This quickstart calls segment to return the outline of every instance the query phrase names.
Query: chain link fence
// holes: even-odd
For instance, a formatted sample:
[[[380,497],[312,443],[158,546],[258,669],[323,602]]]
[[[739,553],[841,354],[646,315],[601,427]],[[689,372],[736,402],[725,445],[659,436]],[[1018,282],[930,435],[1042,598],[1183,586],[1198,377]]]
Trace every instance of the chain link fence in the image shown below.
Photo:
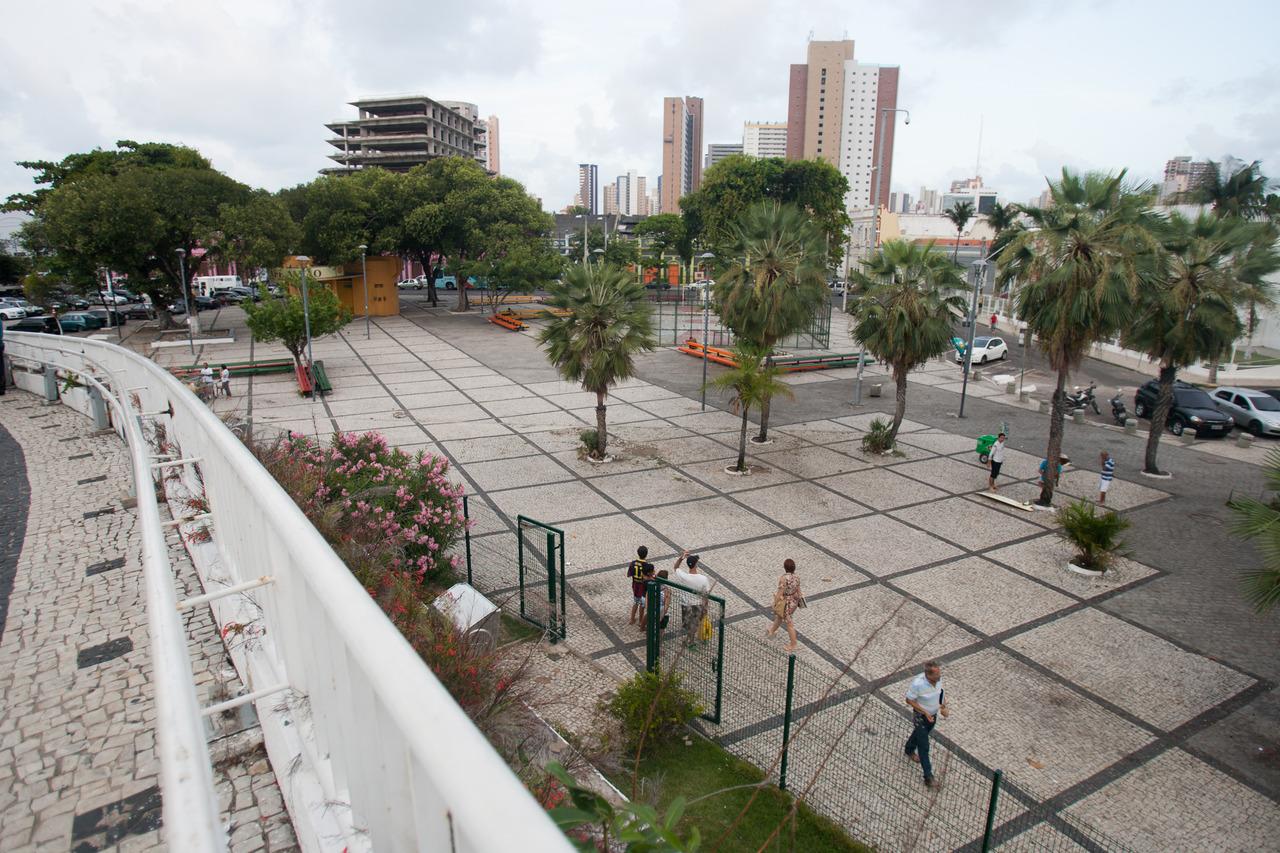
[[[705,306],[702,288],[673,288],[649,295],[652,312],[654,330],[659,346],[677,346],[692,338],[720,347],[732,347],[734,336],[722,323],[713,307]],[[824,299],[804,329],[777,343],[777,348],[783,350],[823,350],[829,348],[831,337],[831,305]]]

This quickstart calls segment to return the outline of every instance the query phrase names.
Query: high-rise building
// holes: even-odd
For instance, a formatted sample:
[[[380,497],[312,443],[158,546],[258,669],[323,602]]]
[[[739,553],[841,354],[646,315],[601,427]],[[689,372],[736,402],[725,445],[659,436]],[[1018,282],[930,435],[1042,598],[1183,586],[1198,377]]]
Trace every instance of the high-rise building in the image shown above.
[[[845,198],[848,210],[871,207],[878,182],[879,192],[878,205],[888,205],[892,173],[894,121],[879,121],[885,110],[896,109],[900,68],[854,61],[854,41],[809,41],[805,65],[791,65],[787,134],[788,156],[806,159],[818,158],[834,165],[846,176],[851,188]],[[883,149],[883,169],[878,161]]]
[[[474,105],[434,100],[425,96],[401,97],[368,99],[350,102],[358,111],[358,120],[327,123],[326,127],[335,134],[327,141],[339,151],[328,156],[340,165],[320,170],[327,174],[344,174],[374,165],[393,171],[404,171],[438,157],[453,156],[473,158],[483,163],[487,160],[485,123],[476,118]],[[472,108],[470,112],[452,109],[450,103]]]
[[[630,170],[624,175],[618,176],[613,185],[618,214],[630,216],[647,216],[649,204],[647,193],[647,179],[643,176],[639,176],[634,170]]]
[[[1167,161],[1160,193],[1161,200],[1174,200],[1200,185],[1211,172],[1212,167],[1208,161],[1194,161],[1188,156],[1178,156]]]
[[[743,154],[758,158],[784,158],[788,156],[788,125],[784,122],[771,123],[755,122],[745,122],[743,136]]]
[[[574,204],[587,209],[588,213],[595,214],[600,212],[599,203],[598,166],[594,164],[579,164],[578,191],[574,199]]]
[[[454,101],[441,101],[441,104],[462,116],[473,124],[475,131],[476,146],[474,157],[479,163],[488,169],[488,144],[487,135],[488,125],[487,120],[480,118],[478,106],[474,103]]]
[[[966,201],[972,205],[975,213],[983,215],[991,213],[998,199],[997,191],[984,187],[981,175],[973,178],[954,181],[951,184],[951,191],[942,195],[940,209],[944,213],[954,208],[958,203]]]
[[[912,212],[912,200],[909,193],[903,192],[901,198],[902,198],[901,207],[897,210],[902,213],[908,213]]]
[[[710,143],[707,147],[706,157],[704,165],[704,169],[709,169],[714,165],[729,156],[744,153],[744,146],[740,143]]]
[[[702,171],[703,119],[703,101],[701,97],[664,97],[663,112],[663,126],[661,211],[665,213],[680,213],[679,202],[681,197],[697,189],[701,182]]]
[[[920,213],[936,213],[940,212],[940,201],[938,192],[922,186],[920,190],[919,198],[917,202],[915,212]]]
[[[500,158],[500,145],[499,120],[496,115],[490,115],[487,120],[487,170],[494,175],[501,175]]]
[[[613,183],[605,185],[603,189],[603,212],[606,216],[619,214],[618,191],[618,185]]]

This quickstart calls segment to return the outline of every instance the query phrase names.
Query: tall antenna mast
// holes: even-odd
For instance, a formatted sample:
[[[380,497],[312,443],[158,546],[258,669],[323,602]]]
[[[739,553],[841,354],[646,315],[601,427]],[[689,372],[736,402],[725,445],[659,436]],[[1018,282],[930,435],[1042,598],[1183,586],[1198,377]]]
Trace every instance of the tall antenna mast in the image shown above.
[[[979,177],[981,173],[980,162],[981,164],[981,157],[983,133],[984,116],[980,114],[980,123],[978,139],[977,153],[977,157],[975,165],[975,177]]]

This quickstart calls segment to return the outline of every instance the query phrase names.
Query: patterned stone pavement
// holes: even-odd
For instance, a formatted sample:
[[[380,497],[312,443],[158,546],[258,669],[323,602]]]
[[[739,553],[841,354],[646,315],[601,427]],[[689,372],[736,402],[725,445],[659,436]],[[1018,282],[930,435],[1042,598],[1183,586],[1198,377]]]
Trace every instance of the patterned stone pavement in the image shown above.
[[[136,516],[120,500],[131,477],[124,447],[116,435],[89,435],[89,420],[61,406],[45,406],[35,396],[11,390],[0,398],[0,513],[4,550],[0,555],[0,694],[0,843],[5,851],[49,850],[68,851],[167,849],[160,811],[151,668]],[[289,851],[297,848],[279,790],[254,725],[221,720],[211,734],[217,793],[235,851]],[[198,696],[207,705],[239,687],[207,609],[187,617]],[[170,534],[170,550],[180,598],[202,592],[177,534]]]
[[[289,377],[257,377],[215,408],[251,416],[257,425],[323,435],[335,430],[379,430],[400,447],[446,453],[471,492],[478,586],[507,590],[516,582],[514,516],[521,512],[563,528],[567,538],[569,643],[620,677],[644,665],[643,632],[624,619],[630,600],[622,569],[639,543],[663,569],[682,548],[700,553],[727,607],[724,718],[708,730],[767,767],[777,748],[786,660],[777,647],[747,640],[762,630],[782,558],[795,557],[810,607],[800,615],[800,665],[811,681],[834,688],[825,715],[863,715],[857,747],[841,741],[836,753],[875,769],[860,784],[876,788],[871,799],[817,804],[867,837],[888,835],[858,823],[878,819],[910,825],[917,811],[941,827],[940,809],[966,815],[932,835],[893,835],[898,842],[960,846],[981,830],[966,810],[985,795],[978,767],[1003,768],[1007,785],[1000,818],[1035,826],[1009,844],[1053,838],[1068,844],[1086,824],[1137,850],[1195,849],[1203,838],[1219,849],[1259,849],[1280,836],[1280,787],[1274,727],[1276,625],[1245,616],[1232,580],[1185,569],[1169,551],[1203,554],[1206,532],[1231,547],[1214,522],[1190,534],[1175,507],[1191,484],[1117,480],[1109,502],[1133,518],[1142,548],[1100,581],[1069,574],[1051,516],[1009,508],[981,496],[986,477],[973,452],[973,438],[954,432],[954,366],[935,363],[913,377],[911,417],[900,436],[902,456],[864,456],[859,442],[874,413],[856,413],[832,394],[848,395],[851,370],[791,377],[799,400],[775,408],[772,446],[751,449],[753,474],[744,478],[724,473],[736,454],[737,420],[714,398],[706,409],[678,391],[696,380],[696,361],[666,352],[643,360],[644,379],[625,382],[612,396],[609,412],[616,461],[598,466],[577,458],[577,431],[594,425],[593,397],[555,378],[529,334],[510,334],[473,317],[407,308],[405,316],[377,320],[367,341],[360,326],[314,345],[337,389],[328,399],[302,401]],[[941,658],[954,715],[934,733],[950,774],[948,807],[920,798],[917,770],[896,752],[907,729],[899,699],[905,683],[928,656]],[[1043,434],[1043,415],[981,400],[1000,391],[970,386],[978,425],[1009,419],[1016,435]],[[1037,455],[1014,449],[1006,462],[1007,494],[1033,497]],[[1063,494],[1091,498],[1097,474],[1072,470],[1064,479]],[[1214,614],[1188,616],[1178,589],[1213,587],[1196,601]],[[209,361],[248,357],[252,345],[244,343],[210,352]],[[1187,466],[1230,463],[1166,447]]]

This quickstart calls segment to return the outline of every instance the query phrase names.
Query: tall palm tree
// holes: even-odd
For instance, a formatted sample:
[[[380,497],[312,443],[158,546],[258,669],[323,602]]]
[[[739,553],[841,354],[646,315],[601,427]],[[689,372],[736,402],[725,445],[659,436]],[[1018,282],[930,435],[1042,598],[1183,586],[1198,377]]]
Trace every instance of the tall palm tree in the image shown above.
[[[1225,175],[1220,163],[1209,161],[1207,171],[1198,186],[1193,187],[1184,195],[1184,200],[1210,206],[1215,216],[1250,219],[1263,214],[1266,209],[1266,190],[1269,182],[1261,172],[1260,162],[1256,160]]]
[[[963,201],[958,203],[944,214],[956,226],[957,236],[952,259],[953,263],[958,262],[958,254],[959,244],[964,228],[973,217],[975,212],[973,204],[967,201]]]
[[[744,473],[749,472],[745,462],[749,410],[761,406],[777,395],[794,396],[790,386],[780,381],[781,369],[768,363],[765,350],[740,341],[734,348],[734,366],[707,383],[715,388],[732,391],[731,409],[741,416],[739,450],[735,470]]]
[[[959,268],[931,243],[924,245],[899,240],[883,243],[880,252],[863,262],[864,269],[853,273],[855,299],[850,304],[850,311],[855,317],[855,334],[867,350],[890,366],[896,385],[896,407],[889,440],[895,440],[906,410],[907,377],[910,371],[951,347],[953,317],[965,311],[964,281]]]
[[[1159,393],[1150,424],[1144,467],[1145,472],[1158,475],[1157,450],[1173,404],[1176,371],[1222,351],[1239,335],[1241,325],[1235,306],[1235,253],[1248,245],[1252,235],[1249,225],[1233,219],[1218,219],[1205,212],[1192,219],[1175,212],[1163,224],[1160,234],[1163,251],[1149,257],[1150,266],[1136,295],[1132,320],[1121,336],[1122,346],[1144,352],[1159,364]]]
[[[1245,572],[1242,578],[1246,596],[1260,613],[1265,613],[1280,603],[1280,509],[1273,500],[1264,501],[1249,497],[1235,497],[1228,503],[1236,516],[1232,531],[1243,538],[1256,540],[1262,556],[1262,568]],[[1267,487],[1273,492],[1280,492],[1280,449],[1271,449],[1265,459]]]
[[[1124,170],[1117,175],[1098,173],[1076,174],[1064,168],[1059,182],[1049,184],[1052,202],[1048,208],[1028,207],[1022,208],[1032,227],[1017,234],[1000,256],[1000,281],[1021,281],[1016,302],[1018,315],[1036,335],[1056,376],[1046,457],[1049,461],[1038,504],[1050,506],[1057,479],[1057,460],[1061,455],[1066,410],[1065,387],[1068,377],[1094,342],[1113,336],[1126,324],[1140,277],[1140,259],[1159,247],[1150,230],[1152,192],[1126,185]]]
[[[733,227],[733,262],[716,283],[714,293],[717,312],[738,340],[762,351],[767,359],[779,341],[806,328],[812,321],[816,311],[827,304],[829,293],[826,286],[826,250],[823,233],[806,211],[796,206],[766,200],[749,208]],[[760,431],[756,441],[767,441],[770,400],[766,398],[760,402]]]
[[[608,265],[571,265],[561,281],[550,285],[549,306],[566,312],[564,316],[548,315],[550,322],[539,334],[539,341],[546,347],[548,358],[566,381],[580,383],[584,389],[596,394],[596,442],[590,456],[602,460],[607,455],[606,397],[611,386],[634,375],[634,356],[655,349],[650,309],[642,286],[623,271]]]

